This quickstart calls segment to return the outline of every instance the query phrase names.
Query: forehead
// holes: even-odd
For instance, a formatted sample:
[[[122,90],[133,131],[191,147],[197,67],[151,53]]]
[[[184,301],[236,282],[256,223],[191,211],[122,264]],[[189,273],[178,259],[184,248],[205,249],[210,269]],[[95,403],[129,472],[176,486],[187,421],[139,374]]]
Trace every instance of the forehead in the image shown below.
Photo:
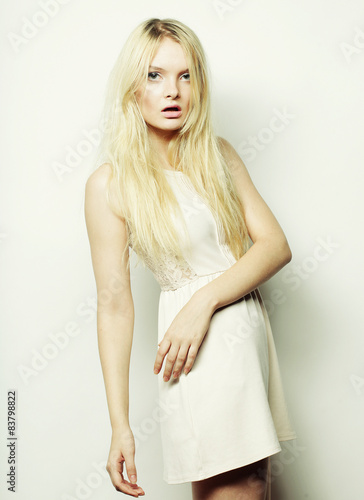
[[[154,57],[151,60],[150,65],[168,70],[173,70],[182,67],[187,68],[187,63],[185,55],[182,46],[177,42],[167,37],[161,41],[161,42],[155,53]]]

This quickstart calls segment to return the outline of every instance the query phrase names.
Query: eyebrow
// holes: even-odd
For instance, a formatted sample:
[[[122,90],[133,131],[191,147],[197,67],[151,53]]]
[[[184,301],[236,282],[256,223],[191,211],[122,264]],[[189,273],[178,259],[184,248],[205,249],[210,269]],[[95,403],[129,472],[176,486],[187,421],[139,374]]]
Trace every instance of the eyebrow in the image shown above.
[[[149,70],[150,69],[161,71],[166,71],[165,69],[160,67],[154,66],[149,66]],[[185,69],[179,73],[184,73],[189,71],[188,67],[187,69]]]

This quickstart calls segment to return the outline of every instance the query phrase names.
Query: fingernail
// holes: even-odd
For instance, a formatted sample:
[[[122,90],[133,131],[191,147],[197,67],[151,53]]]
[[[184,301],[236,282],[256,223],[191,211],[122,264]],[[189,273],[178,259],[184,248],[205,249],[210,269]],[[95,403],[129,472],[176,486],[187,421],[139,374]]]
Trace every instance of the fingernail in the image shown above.
[[[131,482],[136,483],[136,476],[135,475],[131,475],[131,479],[130,477],[131,481]]]
[[[154,373],[157,374],[158,373],[158,369],[154,369]]]
[[[177,372],[176,374],[175,372],[173,375],[174,378],[177,378],[178,376]]]
[[[166,376],[164,376],[163,379],[164,381],[168,381],[168,377]]]

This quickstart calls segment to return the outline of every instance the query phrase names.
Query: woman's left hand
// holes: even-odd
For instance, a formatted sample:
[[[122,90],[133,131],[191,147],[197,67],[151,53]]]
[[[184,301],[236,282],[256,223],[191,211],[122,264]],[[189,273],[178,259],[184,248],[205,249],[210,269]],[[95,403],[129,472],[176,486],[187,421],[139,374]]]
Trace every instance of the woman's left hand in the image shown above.
[[[192,368],[200,346],[208,330],[213,312],[213,308],[202,301],[198,294],[194,294],[178,313],[169,327],[160,343],[154,366],[154,373],[159,373],[163,363],[164,358],[166,357],[165,369],[163,377],[165,382],[169,380],[173,369],[173,377],[176,378],[180,375],[184,364],[184,373],[187,374]]]

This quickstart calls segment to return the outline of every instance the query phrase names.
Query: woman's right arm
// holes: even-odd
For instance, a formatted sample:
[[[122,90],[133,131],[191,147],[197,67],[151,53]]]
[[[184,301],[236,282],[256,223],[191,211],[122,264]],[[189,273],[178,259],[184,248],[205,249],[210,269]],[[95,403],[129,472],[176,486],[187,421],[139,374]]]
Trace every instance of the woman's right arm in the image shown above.
[[[103,164],[88,178],[85,188],[85,217],[97,290],[97,325],[98,345],[112,430],[112,439],[107,467],[112,482],[116,489],[132,496],[144,495],[144,491],[136,485],[135,450],[134,438],[129,423],[129,372],[134,324],[134,307],[130,284],[130,275],[127,265],[128,254],[122,259],[122,252],[127,240],[126,226],[123,219],[114,214],[107,203],[106,196],[106,183],[112,168],[107,164]],[[123,478],[123,462],[125,462],[129,482]]]

